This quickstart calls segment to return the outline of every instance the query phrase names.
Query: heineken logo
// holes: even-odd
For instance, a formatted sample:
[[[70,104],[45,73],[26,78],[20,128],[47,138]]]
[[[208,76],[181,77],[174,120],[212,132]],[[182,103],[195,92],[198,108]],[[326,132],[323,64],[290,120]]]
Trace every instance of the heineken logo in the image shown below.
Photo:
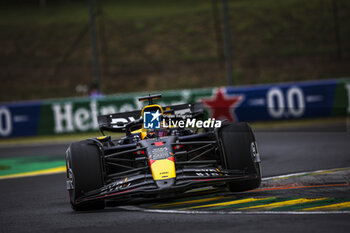
[[[59,134],[62,133],[67,133],[79,131],[84,132],[94,130],[98,130],[99,126],[97,120],[97,116],[130,111],[139,110],[144,106],[136,98],[132,98],[125,101],[119,101],[113,104],[114,101],[104,101],[92,100],[87,103],[72,102],[58,103],[51,104],[51,110],[53,115],[54,125],[54,132]],[[190,96],[190,91],[182,91],[179,99],[172,99],[170,102],[163,99],[156,103],[162,106],[188,103]],[[124,117],[126,118],[114,119],[115,121],[128,122],[134,120],[134,117]],[[212,90],[208,91],[200,96],[210,95]],[[149,119],[148,115],[147,117],[143,119]],[[148,122],[151,128],[151,122]],[[152,116],[150,120],[154,117]]]

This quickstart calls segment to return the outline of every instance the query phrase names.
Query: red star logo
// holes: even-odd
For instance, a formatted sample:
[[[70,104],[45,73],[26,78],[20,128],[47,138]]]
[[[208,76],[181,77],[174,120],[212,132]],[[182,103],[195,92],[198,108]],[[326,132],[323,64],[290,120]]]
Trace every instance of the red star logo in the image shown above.
[[[243,99],[243,95],[237,95],[228,97],[224,95],[223,89],[218,89],[215,95],[212,99],[202,99],[203,103],[211,109],[212,113],[212,117],[216,119],[226,119],[232,122],[235,122],[236,120],[233,114],[233,110],[241,103]]]

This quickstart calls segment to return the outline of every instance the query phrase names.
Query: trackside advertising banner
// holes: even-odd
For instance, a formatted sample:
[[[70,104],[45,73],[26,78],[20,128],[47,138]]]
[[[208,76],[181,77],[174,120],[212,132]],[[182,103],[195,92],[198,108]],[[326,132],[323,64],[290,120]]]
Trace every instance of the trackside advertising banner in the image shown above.
[[[350,79],[335,79],[333,80],[275,84],[247,86],[168,91],[161,92],[163,97],[156,103],[162,106],[198,102],[203,102],[209,117],[217,119],[227,119],[231,121],[269,121],[306,118],[344,116],[350,113]],[[133,94],[112,95],[97,99],[77,98],[15,103],[0,103],[0,137],[4,138],[86,132],[98,130],[97,116],[119,112],[123,112],[141,109],[143,105],[136,98],[150,93],[131,93]]]

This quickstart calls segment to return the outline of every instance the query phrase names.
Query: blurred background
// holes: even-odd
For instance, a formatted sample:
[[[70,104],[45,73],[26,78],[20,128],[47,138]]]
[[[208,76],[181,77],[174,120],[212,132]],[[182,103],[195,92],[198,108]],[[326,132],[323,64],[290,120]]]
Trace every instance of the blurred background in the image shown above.
[[[113,0],[2,0],[0,11],[0,98],[0,102],[23,100],[83,96],[92,88],[96,88],[105,94],[146,91],[280,82],[337,78],[350,76],[350,0],[227,0],[227,15],[222,0]],[[230,51],[232,68],[232,79],[227,78],[225,62],[225,52]],[[229,23],[229,27],[225,28],[225,20]]]

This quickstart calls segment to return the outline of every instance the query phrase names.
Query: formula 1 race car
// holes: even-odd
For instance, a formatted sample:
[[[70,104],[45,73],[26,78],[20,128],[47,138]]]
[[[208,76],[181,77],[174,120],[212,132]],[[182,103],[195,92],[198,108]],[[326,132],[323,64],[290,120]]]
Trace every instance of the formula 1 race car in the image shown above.
[[[169,106],[163,108],[157,104],[153,104],[153,100],[158,99],[162,95],[150,95],[138,99],[149,103],[140,111],[136,111],[98,116],[98,123],[103,136],[105,131],[116,132],[124,132],[125,136],[119,139],[113,139],[109,136],[105,136],[93,138],[71,144],[66,152],[67,184],[71,205],[74,210],[104,209],[106,201],[123,202],[138,198],[167,198],[197,187],[226,185],[231,192],[239,192],[258,188],[261,182],[260,158],[253,132],[248,123],[234,123],[210,119],[203,123],[204,115],[203,105],[200,103]]]

